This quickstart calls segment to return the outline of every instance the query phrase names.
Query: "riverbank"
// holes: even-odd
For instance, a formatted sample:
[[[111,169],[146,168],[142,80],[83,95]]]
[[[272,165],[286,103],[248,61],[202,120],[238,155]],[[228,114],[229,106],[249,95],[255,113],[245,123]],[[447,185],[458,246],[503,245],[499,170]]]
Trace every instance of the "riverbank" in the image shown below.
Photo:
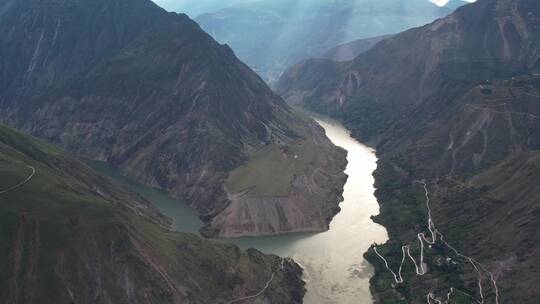
[[[347,165],[346,151],[334,145],[325,135],[323,128],[306,115],[297,112],[310,128],[298,125],[296,131],[299,137],[294,140],[275,143],[253,152],[245,163],[230,172],[224,184],[228,205],[210,220],[200,232],[207,237],[234,238],[236,237],[274,235],[299,232],[320,232],[328,230],[329,224],[340,209],[339,204],[343,199],[342,195],[347,176],[344,172]]]
[[[374,150],[360,143],[351,137],[349,131],[342,126],[339,122],[319,115],[314,115],[317,122],[324,128],[327,135],[334,144],[348,151],[347,157],[348,163],[345,172],[349,177],[344,187],[343,196],[344,200],[340,204],[341,212],[337,214],[330,224],[328,231],[320,233],[304,233],[262,237],[249,237],[227,240],[243,248],[256,248],[262,252],[291,257],[304,268],[304,279],[306,283],[307,292],[304,299],[304,303],[309,304],[327,303],[332,304],[373,304],[372,296],[369,287],[369,279],[374,275],[373,267],[363,258],[363,254],[368,250],[373,243],[384,243],[387,239],[387,234],[385,228],[373,222],[371,216],[379,214],[379,205],[374,195],[375,191],[373,173],[377,166],[377,160]]]
[[[347,156],[348,163],[345,173],[349,176],[343,190],[343,200],[340,204],[341,211],[335,216],[329,226],[329,230],[321,233],[306,232],[272,236],[222,239],[218,241],[232,243],[243,249],[254,248],[264,253],[292,258],[304,268],[304,279],[306,283],[307,292],[304,298],[304,303],[309,304],[327,303],[332,304],[372,304],[373,300],[369,287],[369,279],[374,275],[373,267],[362,257],[373,243],[384,243],[388,237],[385,228],[373,222],[371,216],[379,214],[379,205],[374,195],[375,191],[373,173],[377,166],[375,151],[352,138],[347,130],[337,121],[316,115],[316,120],[324,129],[327,135],[334,144],[348,151]],[[172,218],[176,229],[192,229],[196,227],[180,225],[194,219],[197,215],[193,210],[171,209],[164,208],[162,202],[167,197],[154,197],[143,194],[149,190],[136,185],[134,190],[153,202],[159,210]],[[181,205],[182,201],[176,201],[176,205]],[[110,172],[104,172],[111,176]]]

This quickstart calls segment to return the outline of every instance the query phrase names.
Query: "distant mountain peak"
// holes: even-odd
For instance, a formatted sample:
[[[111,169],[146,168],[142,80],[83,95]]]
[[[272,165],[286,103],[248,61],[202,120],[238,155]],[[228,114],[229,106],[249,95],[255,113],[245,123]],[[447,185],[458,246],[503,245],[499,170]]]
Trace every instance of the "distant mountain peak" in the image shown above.
[[[201,27],[222,43],[228,43],[242,60],[248,64],[268,82],[273,83],[282,73],[289,66],[311,57],[319,56],[335,46],[358,39],[396,33],[409,28],[423,25],[452,12],[449,8],[437,6],[426,0],[336,0],[332,1],[322,0],[261,0],[242,5],[238,5],[233,9],[224,9],[215,13],[205,14],[195,18]]]

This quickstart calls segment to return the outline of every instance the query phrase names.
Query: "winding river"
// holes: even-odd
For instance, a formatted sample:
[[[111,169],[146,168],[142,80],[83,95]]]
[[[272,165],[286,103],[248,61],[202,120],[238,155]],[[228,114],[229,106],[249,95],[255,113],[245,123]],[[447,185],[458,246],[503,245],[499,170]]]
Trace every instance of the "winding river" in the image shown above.
[[[363,255],[372,243],[384,243],[388,238],[385,228],[371,221],[370,216],[378,214],[379,208],[374,192],[372,172],[376,169],[376,158],[374,150],[356,141],[340,123],[326,118],[316,117],[317,122],[325,129],[328,137],[337,145],[348,151],[348,165],[345,172],[350,176],[344,188],[344,200],[340,205],[342,210],[331,223],[329,231],[317,234],[305,233],[266,237],[254,237],[226,240],[244,248],[254,247],[263,252],[294,258],[305,269],[304,276],[308,291],[305,297],[305,304],[367,304],[373,302],[369,287],[369,280],[373,273],[371,265],[363,259]],[[167,197],[165,193],[133,183],[102,164],[93,164],[98,170],[120,181],[152,202],[160,211],[173,219],[175,230],[196,233],[202,224],[198,219],[197,214],[184,203]]]

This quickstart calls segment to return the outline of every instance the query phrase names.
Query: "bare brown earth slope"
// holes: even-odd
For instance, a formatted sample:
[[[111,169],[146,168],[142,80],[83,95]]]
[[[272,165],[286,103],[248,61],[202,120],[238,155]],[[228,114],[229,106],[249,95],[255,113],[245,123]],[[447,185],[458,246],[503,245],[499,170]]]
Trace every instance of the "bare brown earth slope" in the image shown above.
[[[331,144],[320,127],[310,119],[297,115],[253,72],[236,58],[229,46],[218,44],[185,15],[167,12],[148,0],[5,0],[0,2],[0,121],[57,144],[82,157],[104,161],[117,167],[125,174],[147,185],[168,191],[172,196],[184,198],[196,209],[207,225],[203,232],[208,235],[230,236],[272,234],[303,230],[324,230],[338,208],[344,177],[345,152]],[[318,141],[311,147],[317,155],[296,169],[286,183],[290,192],[278,196],[291,198],[270,206],[275,215],[285,209],[284,216],[261,219],[245,208],[235,209],[243,212],[242,222],[229,212],[224,214],[233,201],[229,198],[239,193],[228,193],[224,186],[229,172],[247,163],[261,151],[269,147],[297,147],[305,141]],[[308,185],[294,178],[312,175],[314,166],[318,168],[318,185]],[[300,201],[295,199],[297,193],[305,193],[309,199]],[[292,166],[297,158],[282,160]],[[265,198],[274,198],[276,194],[266,193]],[[297,210],[295,214],[286,213],[292,209]]]
[[[38,304],[45,303],[117,304],[130,303],[228,303],[232,300],[256,294],[265,289],[257,299],[261,303],[301,303],[304,291],[300,267],[290,261],[274,256],[266,256],[254,250],[242,251],[234,246],[212,242],[195,236],[170,231],[168,220],[156,212],[147,201],[110,183],[108,179],[94,172],[82,162],[53,146],[0,124],[0,295],[2,303]]]
[[[381,42],[365,53],[348,62],[338,63],[328,60],[313,60],[291,68],[281,79],[278,91],[290,101],[324,113],[328,113],[344,121],[356,137],[377,146],[379,159],[376,175],[377,196],[381,205],[381,214],[374,219],[387,226],[391,241],[366,254],[376,268],[376,275],[372,280],[372,288],[379,303],[422,303],[439,301],[453,303],[536,303],[540,295],[536,283],[540,277],[540,224],[538,217],[540,202],[538,195],[540,136],[540,30],[540,2],[533,0],[481,0],[460,8],[454,13],[429,25],[404,32]],[[382,258],[388,260],[388,269]]]

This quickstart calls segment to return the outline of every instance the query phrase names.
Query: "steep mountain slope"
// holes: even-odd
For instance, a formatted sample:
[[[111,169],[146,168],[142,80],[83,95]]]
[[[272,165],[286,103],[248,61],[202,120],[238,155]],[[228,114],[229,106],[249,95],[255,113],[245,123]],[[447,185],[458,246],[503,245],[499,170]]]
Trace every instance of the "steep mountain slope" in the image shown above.
[[[339,193],[345,177],[342,172],[345,158],[343,151],[333,146],[311,119],[297,115],[254,73],[236,58],[230,48],[218,44],[186,16],[166,12],[148,0],[100,0],[94,1],[72,0],[4,0],[0,7],[0,120],[6,123],[62,146],[83,157],[105,161],[147,185],[169,191],[171,195],[187,199],[207,223],[206,232],[218,235],[269,234],[299,230],[322,230],[338,209]],[[253,222],[258,229],[248,226],[230,232],[230,227],[211,222],[232,203],[224,186],[229,172],[247,162],[265,147],[300,146],[304,140],[319,141],[313,148],[319,157],[293,172],[299,176],[313,174],[313,166],[321,167],[320,178],[328,187],[318,189],[308,202],[291,199],[290,208],[299,208],[305,212],[274,219],[272,224]],[[300,193],[312,191],[304,183],[295,190]],[[295,159],[283,160],[291,164]],[[292,178],[287,183],[295,183]]]
[[[357,39],[395,33],[414,26],[424,25],[451,12],[448,8],[441,8],[428,1],[422,0],[336,0],[332,1],[322,0],[302,0],[293,2],[286,0],[262,0],[221,10],[212,14],[206,14],[196,18],[201,27],[219,41],[230,45],[242,60],[246,62],[266,80],[271,83],[277,80],[282,72],[289,66],[307,58],[319,56],[334,46]]]
[[[384,35],[380,36],[355,40],[354,41],[339,45],[329,50],[320,57],[323,58],[330,59],[337,61],[347,61],[351,60],[355,58],[359,55],[365,52],[384,39],[391,37],[393,35]]]
[[[379,160],[376,176],[377,196],[381,205],[381,214],[375,219],[387,227],[391,241],[370,251],[366,254],[376,268],[376,275],[371,281],[378,303],[395,303],[403,300],[414,303],[445,302],[450,295],[450,303],[535,303],[540,293],[533,287],[540,274],[537,264],[540,254],[537,213],[540,206],[537,190],[540,143],[540,78],[537,74],[540,67],[540,3],[533,0],[481,0],[457,10],[452,15],[424,27],[410,30],[383,41],[351,61],[338,63],[327,60],[315,59],[290,69],[280,80],[280,90],[289,100],[338,117],[353,129],[355,136],[376,144]]]
[[[442,230],[448,232],[447,237],[461,241],[457,244],[462,248],[474,248],[469,253],[483,261],[494,261],[487,264],[496,279],[501,303],[534,303],[540,292],[529,287],[534,285],[540,275],[540,251],[538,231],[540,224],[540,197],[537,188],[537,180],[540,175],[540,152],[536,150],[531,152],[520,153],[497,165],[476,175],[463,187],[460,183],[443,186],[449,189],[447,193],[438,194],[436,198],[441,202],[437,214],[454,219],[440,221]],[[468,231],[463,229],[461,220],[463,212],[470,214],[470,220],[474,223]],[[490,248],[490,250],[479,250],[475,248]],[[493,288],[488,284],[487,290]]]
[[[417,276],[414,266],[408,259],[403,268],[403,276],[409,278],[397,294],[385,284],[392,280],[372,250],[368,255],[373,263],[378,265],[378,274],[373,280],[374,290],[383,298],[401,297],[404,293],[415,303],[423,303],[429,290],[442,299],[451,288],[466,292],[465,303],[473,298],[480,301],[483,295],[488,303],[494,302],[498,294],[499,303],[534,303],[539,291],[530,288],[540,274],[540,270],[534,267],[540,255],[538,228],[540,224],[535,215],[540,207],[537,188],[540,144],[540,76],[522,76],[507,80],[491,81],[489,85],[481,84],[463,92],[443,91],[431,100],[425,102],[397,123],[378,146],[381,159],[376,173],[377,195],[381,204],[381,215],[376,219],[387,227],[392,240],[381,248],[386,250],[395,268],[399,267],[402,256],[401,246],[409,245],[416,260],[420,255],[421,246],[415,234],[424,233],[429,236],[425,190],[429,192],[429,208],[439,239],[443,239],[461,254],[475,260],[474,265],[466,258],[457,254],[442,241],[423,253],[428,271],[424,276]],[[422,189],[419,180],[427,181],[426,189]],[[478,287],[479,279],[483,287],[482,294]],[[479,276],[474,266],[481,268]],[[439,262],[448,258],[452,259],[444,263]]]
[[[436,21],[428,26],[412,29],[385,40],[352,61],[340,63],[316,59],[290,68],[283,76],[277,86],[279,92],[291,102],[300,102],[314,109],[340,116],[357,135],[367,141],[373,140],[410,109],[445,89],[454,90],[456,86],[466,89],[470,85],[486,79],[508,77],[540,68],[538,50],[538,21],[535,16],[538,6],[535,2],[514,2],[480,1],[475,4],[464,7],[446,18]]]
[[[381,204],[381,214],[376,220],[387,227],[391,240],[386,244],[377,246],[378,251],[386,258],[392,270],[396,272],[401,266],[404,282],[396,284],[394,278],[372,249],[365,255],[376,268],[376,274],[370,282],[378,303],[392,303],[404,298],[411,303],[426,303],[426,296],[445,301],[451,292],[451,303],[486,303],[535,303],[540,293],[534,286],[540,274],[539,264],[540,250],[538,233],[540,202],[537,187],[540,166],[539,149],[515,154],[490,168],[476,172],[466,177],[448,176],[434,180],[429,179],[427,187],[432,227],[436,229],[437,241],[430,246],[431,234],[428,229],[428,211],[426,203],[425,190],[415,180],[421,176],[401,163],[385,160],[381,162],[381,167],[377,172],[377,195]],[[414,262],[420,262],[423,255],[423,268],[415,268]],[[410,159],[410,155],[404,155],[402,162]],[[403,248],[412,254],[404,256]],[[423,239],[423,250],[418,237]]]
[[[395,124],[392,129],[378,145],[380,152],[396,158],[402,153],[408,154],[415,149],[418,153],[411,154],[407,164],[414,167],[417,173],[435,178],[458,174],[470,174],[491,166],[516,153],[540,149],[540,91],[540,76],[518,76],[511,78],[478,83],[465,90],[443,90],[423,103]],[[428,164],[422,159],[430,159]]]
[[[98,175],[83,163],[50,145],[0,125],[0,264],[0,295],[5,303],[227,303],[233,299],[258,293],[273,276],[271,283],[258,299],[263,303],[301,303],[304,290],[300,268],[290,261],[273,256],[266,256],[254,250],[243,252],[232,246],[207,241],[192,235],[171,232],[168,228],[168,220],[161,216],[143,199],[112,184],[105,178]]]

